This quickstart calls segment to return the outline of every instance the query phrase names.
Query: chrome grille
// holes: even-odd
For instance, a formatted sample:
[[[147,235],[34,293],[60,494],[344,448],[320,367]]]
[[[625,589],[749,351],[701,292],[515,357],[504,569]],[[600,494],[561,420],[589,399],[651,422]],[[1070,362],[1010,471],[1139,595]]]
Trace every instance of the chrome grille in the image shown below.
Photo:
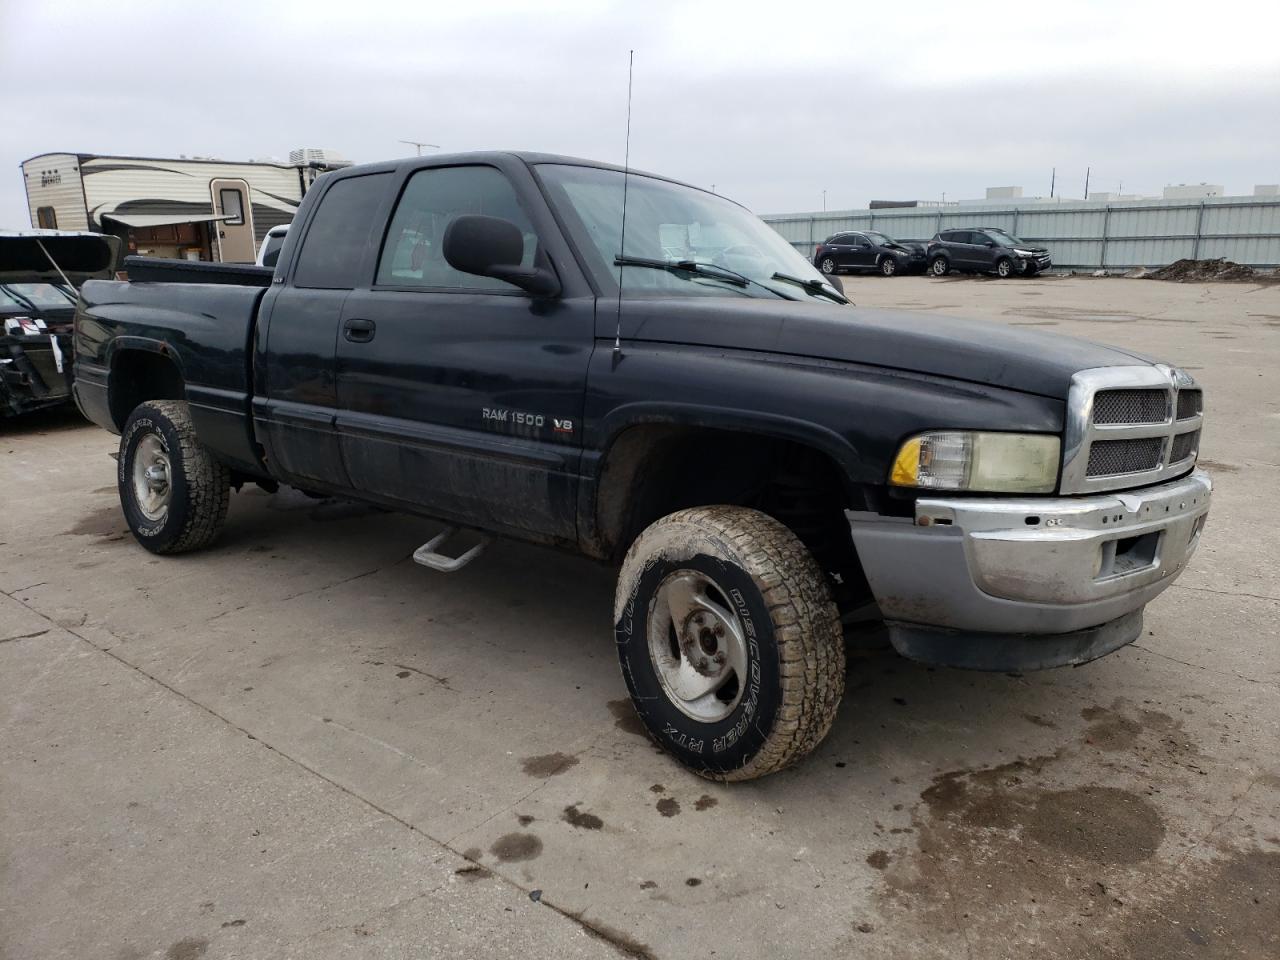
[[[1094,399],[1093,422],[1097,424],[1152,424],[1165,422],[1169,417],[1170,400],[1168,391],[1164,389],[1153,389],[1135,390],[1107,390],[1097,393]]]
[[[1107,367],[1080,371],[1074,375],[1068,396],[1060,492],[1071,494],[1124,489],[1156,483],[1187,470],[1197,456],[1202,422],[1202,401],[1200,388],[1188,374],[1162,364]]]
[[[1174,437],[1169,458],[1169,464],[1179,463],[1197,452],[1200,431],[1196,430]]]
[[[1202,394],[1200,390],[1182,390],[1178,393],[1177,408],[1177,419],[1184,420],[1200,415],[1202,411]]]
[[[1091,445],[1086,472],[1087,477],[1096,477],[1145,472],[1155,469],[1159,466],[1164,441],[1162,436],[1136,439],[1097,440]]]

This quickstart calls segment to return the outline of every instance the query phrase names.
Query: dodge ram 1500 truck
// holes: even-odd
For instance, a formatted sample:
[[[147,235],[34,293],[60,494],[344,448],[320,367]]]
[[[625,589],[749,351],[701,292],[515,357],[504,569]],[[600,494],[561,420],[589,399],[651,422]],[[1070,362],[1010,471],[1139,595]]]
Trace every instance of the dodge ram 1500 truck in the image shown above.
[[[846,682],[843,623],[875,612],[900,653],[930,663],[1001,671],[1085,663],[1137,638],[1145,605],[1173,581],[1198,544],[1212,485],[1197,467],[1202,393],[1188,374],[1119,349],[1000,325],[854,307],[779,235],[731,200],[666,179],[560,156],[482,152],[353,167],[323,176],[302,202],[273,273],[257,267],[201,282],[145,282],[147,263],[133,263],[129,281],[86,284],[76,318],[76,397],[87,417],[120,435],[117,486],[134,537],[156,554],[196,549],[214,542],[233,488],[251,481],[358,499],[480,531],[559,547],[619,565],[613,629],[623,675],[639,716],[656,740],[696,773],[723,780],[755,778],[798,760],[823,740]],[[436,537],[414,559],[443,571],[459,568],[476,553],[448,557]]]

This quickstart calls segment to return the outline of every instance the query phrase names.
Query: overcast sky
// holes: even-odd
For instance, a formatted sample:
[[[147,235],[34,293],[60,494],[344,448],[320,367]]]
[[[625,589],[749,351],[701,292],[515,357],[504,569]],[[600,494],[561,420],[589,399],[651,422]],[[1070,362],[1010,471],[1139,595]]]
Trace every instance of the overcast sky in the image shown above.
[[[296,146],[326,147],[359,162],[406,155],[400,139],[428,140],[451,152],[495,147],[538,150],[623,161],[628,49],[636,50],[631,164],[716,189],[760,212],[815,210],[853,208],[875,198],[974,198],[991,185],[1022,185],[1027,195],[1046,195],[1056,165],[1060,195],[1082,196],[1086,166],[1092,165],[1091,190],[1157,193],[1168,183],[1209,181],[1238,194],[1280,179],[1280,6],[1272,2],[985,4],[836,4],[764,3],[645,0],[641,3],[485,2],[188,2],[0,0],[0,225],[28,225],[19,161],[47,151],[282,159]]]

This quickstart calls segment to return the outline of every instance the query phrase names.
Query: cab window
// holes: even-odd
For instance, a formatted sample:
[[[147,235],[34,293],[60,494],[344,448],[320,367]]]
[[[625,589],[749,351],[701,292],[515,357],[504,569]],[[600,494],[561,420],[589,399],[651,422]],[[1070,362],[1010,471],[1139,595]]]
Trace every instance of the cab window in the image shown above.
[[[481,215],[501,218],[516,224],[525,238],[521,266],[532,266],[537,250],[536,234],[509,181],[497,168],[486,166],[464,166],[427,169],[416,172],[406,184],[391,220],[381,253],[375,282],[378,286],[520,292],[514,285],[498,279],[465,273],[452,268],[443,257],[443,237],[450,223],[461,215]]]

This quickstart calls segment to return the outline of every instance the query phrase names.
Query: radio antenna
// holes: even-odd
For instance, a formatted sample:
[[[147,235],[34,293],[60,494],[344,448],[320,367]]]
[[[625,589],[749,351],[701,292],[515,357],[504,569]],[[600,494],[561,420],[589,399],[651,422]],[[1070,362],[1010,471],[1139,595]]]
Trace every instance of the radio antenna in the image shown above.
[[[615,364],[621,355],[621,309],[623,272],[624,266],[621,261],[625,253],[625,243],[627,192],[629,177],[629,149],[631,118],[632,84],[634,57],[634,49],[629,52],[626,134],[624,158],[624,177],[621,219],[620,248],[618,259],[618,296],[616,312],[615,340],[613,350]]]

